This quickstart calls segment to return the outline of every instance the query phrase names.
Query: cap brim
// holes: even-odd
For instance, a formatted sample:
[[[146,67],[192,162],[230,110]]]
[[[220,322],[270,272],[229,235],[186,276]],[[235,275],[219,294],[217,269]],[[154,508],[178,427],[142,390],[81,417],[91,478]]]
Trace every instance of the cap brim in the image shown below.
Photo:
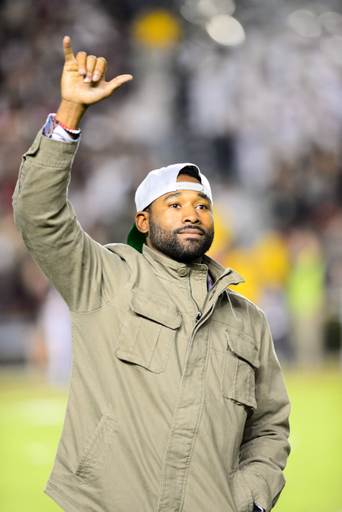
[[[142,253],[143,244],[146,243],[146,235],[138,230],[135,224],[136,223],[134,223],[128,234],[127,239],[127,244],[134,248],[139,252]]]

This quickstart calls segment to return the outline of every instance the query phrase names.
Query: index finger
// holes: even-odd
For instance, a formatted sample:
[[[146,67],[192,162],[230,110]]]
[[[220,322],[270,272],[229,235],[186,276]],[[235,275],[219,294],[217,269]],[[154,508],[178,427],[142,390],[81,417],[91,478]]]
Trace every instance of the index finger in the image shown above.
[[[63,40],[63,46],[65,58],[66,63],[68,61],[75,60],[75,59],[71,45],[71,40],[69,36],[65,36]]]

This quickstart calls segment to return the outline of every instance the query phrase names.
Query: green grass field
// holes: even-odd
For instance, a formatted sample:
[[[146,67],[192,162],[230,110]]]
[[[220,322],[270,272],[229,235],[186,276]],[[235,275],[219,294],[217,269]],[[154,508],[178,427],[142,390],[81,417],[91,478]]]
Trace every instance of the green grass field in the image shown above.
[[[292,430],[291,436],[292,452],[286,471],[287,484],[275,508],[276,512],[342,512],[342,372],[338,369],[330,369],[314,373],[303,373],[292,371],[285,371],[285,377],[292,404],[291,426]],[[0,512],[57,512],[61,510],[53,501],[44,494],[43,490],[51,468],[62,425],[66,401],[66,391],[53,391],[37,376],[25,374],[9,374],[5,371],[0,380]]]

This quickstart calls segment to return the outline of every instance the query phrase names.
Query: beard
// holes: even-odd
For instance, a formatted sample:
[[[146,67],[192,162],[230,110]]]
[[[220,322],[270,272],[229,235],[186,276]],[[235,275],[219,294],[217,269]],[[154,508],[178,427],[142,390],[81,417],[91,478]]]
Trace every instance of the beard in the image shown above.
[[[190,224],[172,231],[168,231],[152,221],[150,217],[149,231],[148,236],[149,236],[151,245],[160,252],[174,260],[183,263],[190,263],[204,255],[208,251],[212,244],[214,236],[214,227],[209,231],[204,230],[202,227],[191,225]],[[181,241],[177,235],[183,231],[190,229],[194,229],[199,230],[202,234],[200,239],[189,238]]]

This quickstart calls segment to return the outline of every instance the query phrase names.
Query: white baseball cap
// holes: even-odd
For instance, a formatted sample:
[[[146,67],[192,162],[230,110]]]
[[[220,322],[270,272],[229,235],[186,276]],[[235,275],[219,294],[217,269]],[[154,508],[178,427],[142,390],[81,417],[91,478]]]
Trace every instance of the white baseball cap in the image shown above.
[[[209,182],[197,166],[191,163],[179,163],[151,171],[139,186],[135,195],[135,201],[137,212],[142,211],[158,198],[165,194],[181,190],[192,190],[200,192],[206,195],[212,203],[212,194]],[[142,253],[142,247],[146,239],[145,234],[139,231],[134,223],[127,237],[127,243]],[[197,173],[197,177],[200,183],[188,182],[185,181],[177,182],[178,175],[185,167],[189,167]]]

